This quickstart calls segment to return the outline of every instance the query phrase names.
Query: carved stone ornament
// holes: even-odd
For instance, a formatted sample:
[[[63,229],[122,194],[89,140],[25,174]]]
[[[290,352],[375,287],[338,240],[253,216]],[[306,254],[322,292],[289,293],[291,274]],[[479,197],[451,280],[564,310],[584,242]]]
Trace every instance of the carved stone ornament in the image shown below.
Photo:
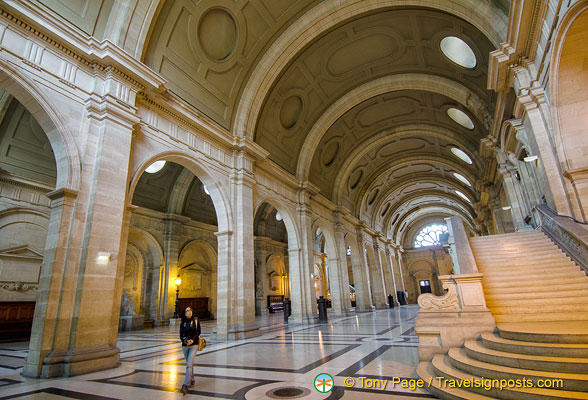
[[[0,288],[10,291],[25,292],[31,290],[38,290],[38,285],[34,284],[29,284],[18,282],[14,282],[10,283],[4,283],[0,284]]]
[[[454,309],[459,309],[459,304],[457,294],[453,285],[448,288],[448,292],[441,296],[437,296],[433,294],[428,293],[422,295],[418,297],[418,305],[424,310]]]

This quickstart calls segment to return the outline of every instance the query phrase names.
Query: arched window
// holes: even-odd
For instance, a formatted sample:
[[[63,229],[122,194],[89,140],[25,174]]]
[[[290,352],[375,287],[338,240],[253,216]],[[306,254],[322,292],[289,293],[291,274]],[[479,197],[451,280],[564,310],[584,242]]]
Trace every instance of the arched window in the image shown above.
[[[441,245],[439,238],[440,234],[448,233],[447,226],[442,224],[433,224],[425,227],[418,233],[415,239],[414,243],[414,247],[416,248],[428,246],[436,246]]]

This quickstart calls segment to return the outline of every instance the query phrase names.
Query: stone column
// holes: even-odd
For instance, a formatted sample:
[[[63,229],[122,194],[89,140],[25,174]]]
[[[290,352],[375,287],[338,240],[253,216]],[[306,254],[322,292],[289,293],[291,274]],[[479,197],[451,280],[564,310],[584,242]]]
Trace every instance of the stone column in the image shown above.
[[[374,307],[371,300],[369,282],[369,273],[364,250],[365,246],[363,239],[363,235],[360,229],[358,229],[357,239],[358,245],[358,252],[352,252],[351,259],[352,257],[352,269],[355,286],[356,300],[356,311],[362,312],[373,311]]]
[[[385,290],[383,271],[381,261],[380,252],[380,248],[378,242],[378,237],[373,238],[374,243],[373,245],[374,261],[373,265],[369,265],[371,273],[371,280],[372,286],[373,300],[375,304],[376,309],[383,309],[388,308],[386,295]]]
[[[253,159],[246,151],[240,150],[236,156],[237,171],[231,176],[233,216],[234,225],[233,246],[233,260],[227,265],[231,275],[227,285],[222,287],[219,280],[219,295],[221,290],[230,291],[230,307],[228,311],[231,315],[228,328],[226,328],[227,338],[234,339],[243,339],[260,335],[259,327],[255,321],[254,252],[254,224],[253,191],[254,178],[252,173]]]
[[[218,249],[217,284],[217,306],[216,327],[215,332],[217,337],[223,339],[228,338],[230,327],[232,320],[233,293],[232,291],[233,281],[236,277],[233,274],[233,231],[224,231],[215,233],[217,237]]]
[[[267,302],[267,296],[269,284],[266,272],[266,262],[269,255],[266,248],[266,244],[269,239],[264,237],[255,237],[255,279],[256,283],[255,296],[255,303],[256,315],[268,315]]]
[[[63,189],[52,192],[53,210],[46,244],[47,252],[42,268],[39,294],[29,352],[23,371],[24,376],[46,378],[60,376],[71,376],[119,366],[119,351],[116,347],[116,334],[111,334],[119,325],[113,316],[118,314],[121,298],[117,281],[124,265],[119,267],[118,263],[123,231],[122,227],[126,204],[127,182],[133,125],[138,122],[132,106],[121,104],[126,100],[132,103],[134,99],[119,99],[111,92],[130,93],[119,88],[124,85],[105,72],[104,83],[98,87],[105,93],[91,95],[86,104],[86,118],[81,125],[87,130],[84,134],[81,184],[78,195]]]
[[[524,199],[522,193],[518,184],[517,173],[516,169],[501,150],[497,150],[496,153],[499,166],[498,171],[501,176],[503,181],[503,185],[508,202],[511,208],[512,217],[515,231],[530,230],[532,229],[524,220],[527,214]]]
[[[329,259],[329,270],[331,285],[332,310],[335,314],[342,315],[348,315],[351,304],[348,273],[344,232],[340,223],[336,223],[334,228],[335,234],[335,239],[336,260]]]
[[[312,218],[310,206],[310,199],[312,195],[318,193],[318,190],[309,183],[304,183],[298,193],[297,217],[300,233],[300,249],[296,250],[289,250],[290,254],[291,291],[292,295],[293,315],[295,322],[315,323],[318,319],[317,307],[314,282],[311,276],[313,271],[314,259],[314,255],[312,239]],[[293,262],[299,264],[294,266]]]
[[[397,288],[396,279],[394,271],[394,265],[393,260],[394,258],[393,253],[393,249],[391,252],[391,244],[389,241],[386,245],[385,249],[387,266],[386,266],[389,272],[389,275],[392,281],[390,288],[390,292],[391,293],[397,304]]]
[[[160,320],[158,324],[165,325],[168,320],[172,318],[175,310],[176,288],[174,281],[179,273],[179,267],[178,265],[180,248],[180,241],[183,229],[183,220],[189,220],[178,215],[168,214],[164,220],[165,228],[164,235],[164,275],[162,285],[163,290],[160,305]],[[181,313],[182,309],[177,311]]]

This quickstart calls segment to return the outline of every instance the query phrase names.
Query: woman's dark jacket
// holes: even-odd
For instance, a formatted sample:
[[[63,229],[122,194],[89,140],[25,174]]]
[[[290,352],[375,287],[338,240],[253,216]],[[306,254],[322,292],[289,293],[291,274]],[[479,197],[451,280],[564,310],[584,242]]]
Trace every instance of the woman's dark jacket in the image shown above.
[[[187,346],[187,340],[193,340],[192,345],[198,345],[199,337],[201,332],[201,328],[200,324],[199,319],[192,317],[191,319],[183,318],[180,326],[180,338],[182,342],[182,346]]]

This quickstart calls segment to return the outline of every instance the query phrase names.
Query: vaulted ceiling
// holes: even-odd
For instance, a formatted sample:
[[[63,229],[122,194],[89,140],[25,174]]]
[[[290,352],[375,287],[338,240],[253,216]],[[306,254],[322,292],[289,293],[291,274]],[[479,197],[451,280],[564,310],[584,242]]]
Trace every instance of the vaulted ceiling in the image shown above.
[[[308,180],[320,189],[320,194],[366,221],[371,227],[400,242],[400,234],[410,225],[433,216],[459,215],[473,228],[476,214],[474,205],[480,199],[476,187],[484,168],[483,160],[478,153],[480,139],[487,137],[495,104],[494,93],[486,89],[489,54],[499,41],[476,27],[492,25],[492,21],[463,20],[440,0],[438,9],[433,1],[426,1],[427,7],[415,7],[416,2],[389,2],[379,8],[371,6],[364,12],[344,18],[328,29],[318,29],[316,34],[305,32],[311,38],[304,47],[289,55],[289,62],[277,72],[264,98],[258,99],[260,107],[251,138],[268,151],[271,162],[303,180]],[[333,1],[291,0],[192,1],[186,0],[168,0],[162,5],[152,28],[151,38],[144,54],[144,61],[167,78],[169,91],[190,103],[228,130],[232,128],[249,79],[272,44],[285,37],[287,29],[305,19],[314,9]],[[505,25],[508,0],[485,3],[497,17],[495,25]],[[465,1],[465,7],[475,7],[477,2]],[[462,40],[446,44],[449,36]],[[465,67],[459,64],[455,56],[464,58]]]

